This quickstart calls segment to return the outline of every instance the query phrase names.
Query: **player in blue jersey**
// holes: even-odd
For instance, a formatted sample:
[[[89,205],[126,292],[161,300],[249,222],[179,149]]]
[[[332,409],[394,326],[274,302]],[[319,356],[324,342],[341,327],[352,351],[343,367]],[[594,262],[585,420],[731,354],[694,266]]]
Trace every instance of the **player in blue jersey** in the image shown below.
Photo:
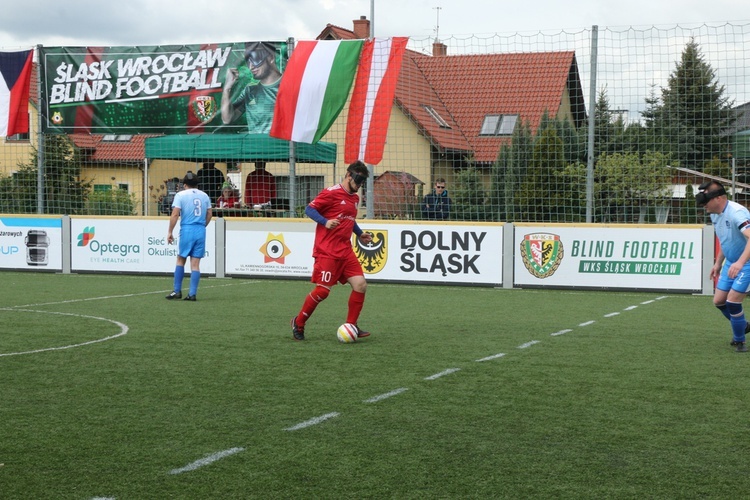
[[[742,303],[750,288],[750,225],[750,212],[741,204],[728,200],[723,186],[714,180],[701,185],[695,198],[698,206],[703,207],[710,216],[720,247],[710,274],[712,280],[718,277],[713,301],[715,305],[730,322],[733,336],[730,345],[736,347],[736,352],[747,352],[746,335],[750,327],[746,320]]]
[[[169,300],[182,299],[181,291],[187,257],[190,257],[191,269],[189,291],[184,300],[195,301],[200,277],[200,260],[205,255],[206,229],[212,217],[211,201],[206,193],[198,189],[198,176],[189,170],[183,180],[184,190],[177,193],[173,200],[167,239],[169,245],[174,243],[173,231],[179,218],[180,222],[180,229],[179,248],[174,276],[174,287],[172,292],[165,297]]]

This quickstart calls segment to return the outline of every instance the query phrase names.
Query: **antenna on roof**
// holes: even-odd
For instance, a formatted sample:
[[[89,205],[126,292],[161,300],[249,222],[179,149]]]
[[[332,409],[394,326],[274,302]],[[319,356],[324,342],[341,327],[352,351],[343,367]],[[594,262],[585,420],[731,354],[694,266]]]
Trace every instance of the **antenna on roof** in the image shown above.
[[[443,7],[437,6],[432,9],[437,11],[437,19],[435,31],[436,35],[435,40],[435,42],[439,42],[439,13],[442,8]]]

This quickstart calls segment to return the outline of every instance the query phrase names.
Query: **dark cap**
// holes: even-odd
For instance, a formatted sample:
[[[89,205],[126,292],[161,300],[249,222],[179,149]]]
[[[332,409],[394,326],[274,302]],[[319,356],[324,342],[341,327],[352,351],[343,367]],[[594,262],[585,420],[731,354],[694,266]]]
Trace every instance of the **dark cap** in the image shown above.
[[[199,182],[198,179],[197,175],[191,171],[188,171],[185,176],[182,182],[186,185],[193,187],[197,186]]]

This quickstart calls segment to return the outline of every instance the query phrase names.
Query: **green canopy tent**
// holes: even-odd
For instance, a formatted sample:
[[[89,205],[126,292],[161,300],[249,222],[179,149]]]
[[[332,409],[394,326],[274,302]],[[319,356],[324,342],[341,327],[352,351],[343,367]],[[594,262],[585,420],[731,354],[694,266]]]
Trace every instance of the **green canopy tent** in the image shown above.
[[[285,162],[291,160],[290,141],[273,138],[263,134],[191,134],[189,135],[170,135],[148,138],[145,142],[145,156],[149,159],[167,159],[196,162],[213,161],[221,163],[229,162],[248,161]],[[294,143],[293,156],[295,161],[301,163],[331,163],[335,165],[337,148],[335,143],[319,142],[315,144]]]
[[[331,163],[335,170],[337,147],[335,143],[319,142],[315,144],[298,143],[270,137],[264,134],[190,134],[188,135],[170,135],[147,138],[145,142],[145,156],[148,161],[159,159],[186,161],[198,163],[206,161],[226,163],[264,161],[269,162],[289,162],[290,168],[289,189],[290,193],[289,206],[296,207],[295,163]]]

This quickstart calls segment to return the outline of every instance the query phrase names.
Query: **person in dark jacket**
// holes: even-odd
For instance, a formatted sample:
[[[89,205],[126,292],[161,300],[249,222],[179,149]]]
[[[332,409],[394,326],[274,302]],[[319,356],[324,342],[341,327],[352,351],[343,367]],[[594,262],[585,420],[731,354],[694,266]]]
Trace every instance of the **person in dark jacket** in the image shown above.
[[[445,178],[438,178],[435,182],[435,189],[429,194],[424,197],[422,208],[423,218],[435,220],[448,220],[450,215],[451,203],[446,186]]]

